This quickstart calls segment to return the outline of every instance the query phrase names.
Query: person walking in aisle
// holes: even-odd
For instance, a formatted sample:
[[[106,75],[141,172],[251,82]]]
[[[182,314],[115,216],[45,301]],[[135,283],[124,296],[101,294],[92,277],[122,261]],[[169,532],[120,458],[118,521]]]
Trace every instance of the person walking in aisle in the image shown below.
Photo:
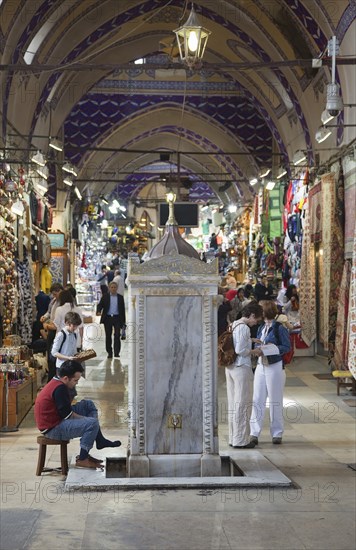
[[[120,331],[126,322],[125,315],[125,305],[123,296],[118,293],[118,285],[114,282],[109,283],[109,293],[103,295],[99,303],[98,304],[96,314],[101,316],[100,323],[104,324],[106,339],[106,350],[110,360],[113,356],[113,346],[114,348],[114,357],[119,357],[121,348]],[[112,345],[112,335],[114,329],[114,345]]]
[[[55,374],[55,361],[51,355],[51,351],[53,342],[56,335],[56,327],[53,322],[54,320],[56,309],[58,306],[58,298],[61,291],[63,291],[63,286],[59,283],[53,283],[50,290],[52,297],[52,299],[49,305],[47,313],[42,316],[40,320],[43,324],[43,328],[47,333],[46,343],[47,345],[47,353],[48,375],[48,382]]]
[[[121,270],[120,269],[116,269],[115,271],[115,275],[113,281],[114,282],[118,285],[118,294],[120,294],[123,296],[124,296],[125,284],[124,279],[121,274]]]
[[[98,419],[98,412],[92,400],[82,400],[75,404],[71,405],[70,390],[74,390],[80,379],[83,372],[83,366],[78,362],[70,360],[64,362],[60,367],[58,376],[54,377],[39,393],[35,403],[34,412],[36,424],[41,433],[50,439],[67,440],[80,437],[80,453],[76,459],[76,467],[95,469],[101,466],[103,461],[93,457],[89,454],[95,442],[97,449],[120,447],[121,441],[111,441],[105,438],[101,431]]]
[[[251,302],[242,309],[242,316],[240,320],[236,321],[232,324],[232,331],[235,351],[237,355],[236,359],[233,365],[225,368],[226,381],[227,385],[229,440],[229,445],[235,448],[253,448],[256,444],[249,442],[249,422],[251,411],[253,380],[253,375],[251,363],[251,356],[257,355],[256,350],[252,350],[252,342],[261,342],[258,340],[250,338],[250,327],[257,325],[262,320],[263,314],[262,307],[255,302]]]
[[[83,335],[84,330],[82,310],[75,305],[75,301],[72,293],[70,289],[61,291],[58,297],[58,305],[55,314],[53,323],[56,328],[57,333],[63,329],[66,324],[65,319],[67,312],[74,312],[78,314],[81,320],[79,324],[77,332],[78,338],[77,345],[78,349],[82,347]]]
[[[101,271],[97,276],[96,282],[100,283],[100,287],[102,295],[103,295],[107,292],[108,284],[108,279],[107,270],[108,272],[106,265],[102,265],[101,270]]]
[[[259,357],[254,377],[253,400],[253,408],[250,423],[250,441],[258,445],[258,438],[262,430],[266,407],[267,396],[269,400],[270,430],[273,444],[281,444],[284,429],[283,414],[283,391],[286,377],[284,368],[282,355],[290,351],[290,339],[288,330],[281,323],[276,324],[275,318],[278,312],[276,304],[272,301],[262,300],[260,304],[263,310],[264,323],[258,328],[257,337],[264,344],[273,344],[278,347],[279,353],[275,355],[264,356],[262,349],[256,348],[256,353]]]

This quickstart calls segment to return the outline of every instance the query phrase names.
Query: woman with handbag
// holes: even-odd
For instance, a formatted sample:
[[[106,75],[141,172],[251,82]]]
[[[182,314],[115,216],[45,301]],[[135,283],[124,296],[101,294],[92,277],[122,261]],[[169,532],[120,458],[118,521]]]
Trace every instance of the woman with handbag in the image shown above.
[[[250,423],[251,434],[250,439],[251,443],[258,444],[258,438],[262,430],[266,406],[267,396],[269,400],[270,430],[273,444],[281,444],[284,429],[283,414],[283,392],[286,378],[282,355],[290,351],[290,338],[288,330],[281,324],[276,322],[275,318],[278,312],[276,304],[272,301],[262,300],[260,304],[263,310],[264,323],[258,328],[257,336],[263,344],[274,344],[278,349],[278,354],[265,356],[264,357],[262,349],[258,348],[254,350],[258,356],[257,367],[255,371],[253,393],[253,408]]]
[[[255,350],[252,350],[252,342],[258,341],[250,338],[250,328],[256,325],[262,320],[263,312],[262,307],[255,302],[251,302],[242,309],[241,318],[233,323],[231,328],[232,332],[235,351],[237,355],[235,361],[231,366],[225,367],[225,371],[227,387],[228,411],[229,445],[235,448],[252,448],[256,445],[249,441],[249,421],[251,408],[253,381],[253,375],[251,363],[251,356],[256,355]]]

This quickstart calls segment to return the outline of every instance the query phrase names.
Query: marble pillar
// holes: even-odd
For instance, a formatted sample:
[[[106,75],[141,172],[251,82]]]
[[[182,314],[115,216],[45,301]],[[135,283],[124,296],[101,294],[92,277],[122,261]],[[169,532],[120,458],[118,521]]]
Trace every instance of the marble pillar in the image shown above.
[[[209,264],[174,253],[139,264],[130,262],[128,280],[129,293],[127,339],[130,347],[129,360],[129,432],[128,477],[154,477],[215,476],[221,473],[218,438],[217,405],[217,303],[216,299],[218,282],[217,261]]]

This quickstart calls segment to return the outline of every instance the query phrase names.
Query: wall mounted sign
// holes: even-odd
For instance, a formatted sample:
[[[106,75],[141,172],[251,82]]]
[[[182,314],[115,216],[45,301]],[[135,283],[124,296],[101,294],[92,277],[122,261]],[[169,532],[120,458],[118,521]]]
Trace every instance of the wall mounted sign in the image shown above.
[[[48,235],[51,245],[52,248],[63,248],[66,246],[64,233],[48,233]]]

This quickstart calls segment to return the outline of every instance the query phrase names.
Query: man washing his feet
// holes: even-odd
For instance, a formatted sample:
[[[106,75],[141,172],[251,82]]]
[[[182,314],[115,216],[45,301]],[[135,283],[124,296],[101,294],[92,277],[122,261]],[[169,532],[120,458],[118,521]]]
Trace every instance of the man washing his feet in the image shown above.
[[[121,446],[121,441],[110,441],[103,436],[99,425],[97,409],[91,400],[82,400],[72,406],[69,391],[74,388],[78,383],[84,370],[81,364],[72,360],[64,362],[60,367],[58,375],[51,380],[42,390],[36,399],[34,411],[36,424],[41,433],[50,439],[67,440],[80,437],[80,453],[77,457],[76,463],[77,467],[94,469],[100,466],[103,461],[92,457],[89,453],[95,442],[98,450],[109,447],[117,447]]]

